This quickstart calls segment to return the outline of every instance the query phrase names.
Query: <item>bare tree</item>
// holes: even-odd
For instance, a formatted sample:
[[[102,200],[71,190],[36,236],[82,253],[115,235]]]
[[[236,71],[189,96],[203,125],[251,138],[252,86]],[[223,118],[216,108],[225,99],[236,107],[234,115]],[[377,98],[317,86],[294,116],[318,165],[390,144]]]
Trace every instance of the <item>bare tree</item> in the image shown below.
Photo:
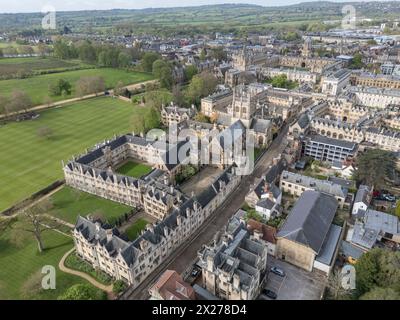
[[[19,112],[23,110],[26,111],[31,107],[32,107],[32,102],[30,98],[24,91],[18,90],[14,90],[11,94],[11,96],[6,107],[8,110],[8,112]]]
[[[95,76],[91,77],[82,77],[77,81],[76,88],[77,95],[83,97],[84,95],[93,94],[97,94],[104,91],[106,88],[105,82],[103,77],[98,76]]]
[[[53,208],[53,204],[47,197],[37,204],[21,212],[18,216],[18,221],[10,226],[15,235],[23,236],[26,235],[33,237],[37,243],[39,252],[43,252],[44,248],[43,237],[43,233],[50,230],[54,230],[61,225],[54,220],[47,218],[45,214],[46,214]]]
[[[343,288],[342,282],[343,278],[343,276],[340,270],[336,270],[331,273],[331,274],[328,281],[328,286],[331,293],[335,301],[336,300],[337,300],[344,296],[347,292],[347,290]]]

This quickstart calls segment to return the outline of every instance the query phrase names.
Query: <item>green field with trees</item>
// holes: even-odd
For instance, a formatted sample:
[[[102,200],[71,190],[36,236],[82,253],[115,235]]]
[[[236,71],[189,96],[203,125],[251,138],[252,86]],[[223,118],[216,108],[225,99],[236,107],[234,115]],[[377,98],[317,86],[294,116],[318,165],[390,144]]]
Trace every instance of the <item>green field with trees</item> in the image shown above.
[[[93,90],[80,92],[80,89],[84,87],[82,83],[87,83],[91,80],[100,80],[93,83],[98,85],[99,82],[103,82],[102,86],[109,89],[114,87],[120,81],[125,85],[132,84],[154,79],[151,74],[138,72],[134,72],[123,70],[107,68],[100,68],[96,69],[81,70],[58,73],[42,75],[24,79],[18,79],[4,80],[0,81],[0,109],[2,105],[8,105],[1,101],[13,97],[14,92],[19,92],[25,94],[30,101],[31,106],[53,102],[76,97],[82,94],[94,93]],[[71,87],[71,94],[53,95],[50,86],[61,79],[67,81]],[[8,110],[11,112],[15,110]]]
[[[21,237],[21,233],[17,233],[10,229],[0,232],[0,299],[30,299],[39,300],[56,299],[70,287],[77,284],[84,284],[88,286],[93,290],[99,291],[92,286],[85,280],[78,277],[61,272],[58,268],[58,264],[64,254],[73,247],[73,243],[72,239],[68,237],[51,230],[43,235],[44,251],[39,254],[36,243],[32,238]],[[41,282],[43,275],[41,271],[44,265],[50,265],[56,268],[56,290],[43,290],[41,286]]]
[[[61,160],[66,160],[92,146],[103,139],[111,137],[115,134],[132,132],[135,119],[142,117],[148,118],[147,125],[158,126],[158,119],[151,121],[152,109],[124,102],[118,99],[102,97],[75,103],[64,107],[50,109],[41,113],[37,120],[10,123],[0,127],[0,139],[2,146],[7,152],[0,153],[0,206],[0,211],[27,197],[57,180],[63,177]]]

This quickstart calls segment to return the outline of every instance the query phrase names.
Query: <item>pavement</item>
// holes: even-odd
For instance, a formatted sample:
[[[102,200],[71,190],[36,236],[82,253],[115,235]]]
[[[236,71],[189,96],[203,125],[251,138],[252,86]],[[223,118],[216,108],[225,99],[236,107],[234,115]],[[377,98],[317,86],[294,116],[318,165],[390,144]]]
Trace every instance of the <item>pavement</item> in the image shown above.
[[[121,299],[132,300],[144,300],[149,298],[148,290],[164,271],[169,270],[175,270],[181,274],[197,259],[197,253],[201,248],[203,244],[207,244],[214,238],[215,234],[223,228],[229,220],[242,206],[245,201],[245,197],[249,191],[251,185],[260,177],[264,174],[272,163],[273,159],[284,151],[286,144],[287,125],[280,133],[269,148],[258,161],[252,174],[244,177],[238,187],[229,195],[225,201],[203,224],[196,233],[192,235],[163,262],[135,289],[128,289]]]
[[[267,267],[269,271],[271,267],[276,266],[283,270],[286,274],[285,277],[281,277],[270,272],[267,275],[267,279],[265,288],[277,293],[277,300],[321,300],[323,292],[328,278],[317,272],[309,272],[283,261],[278,260],[271,256],[268,256]],[[268,300],[270,299],[261,293],[260,299],[264,300]]]
[[[63,272],[77,276],[82,278],[86,280],[99,289],[102,290],[106,292],[109,300],[115,299],[115,295],[113,293],[113,284],[107,286],[99,282],[92,277],[86,273],[76,270],[71,269],[65,266],[65,261],[67,257],[75,251],[75,248],[72,248],[72,249],[65,253],[61,259],[59,263],[59,269]]]

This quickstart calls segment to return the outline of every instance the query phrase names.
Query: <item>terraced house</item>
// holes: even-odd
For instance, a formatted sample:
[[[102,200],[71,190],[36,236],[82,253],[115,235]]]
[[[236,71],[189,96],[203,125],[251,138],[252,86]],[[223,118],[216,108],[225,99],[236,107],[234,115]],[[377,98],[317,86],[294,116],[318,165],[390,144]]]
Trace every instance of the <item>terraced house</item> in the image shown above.
[[[206,219],[216,210],[240,182],[241,177],[235,174],[235,167],[231,166],[220,175],[210,186],[197,196],[192,197],[175,206],[171,213],[153,225],[148,225],[146,230],[133,242],[128,242],[121,239],[117,230],[104,227],[99,223],[85,218],[79,217],[73,232],[75,246],[78,254],[95,268],[102,270],[114,278],[122,280],[135,288],[180,245],[203,224]]]

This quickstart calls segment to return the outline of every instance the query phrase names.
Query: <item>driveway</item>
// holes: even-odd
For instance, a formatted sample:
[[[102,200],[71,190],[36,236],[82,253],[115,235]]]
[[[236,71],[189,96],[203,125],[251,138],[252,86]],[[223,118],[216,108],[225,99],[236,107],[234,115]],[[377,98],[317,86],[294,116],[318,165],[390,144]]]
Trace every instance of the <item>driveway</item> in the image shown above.
[[[268,255],[268,271],[272,266],[276,266],[285,271],[286,275],[284,278],[269,272],[266,284],[266,288],[274,292],[278,295],[278,300],[320,300],[322,296],[327,278],[316,272],[308,272],[290,264],[276,259]],[[261,294],[260,299],[270,299]]]

